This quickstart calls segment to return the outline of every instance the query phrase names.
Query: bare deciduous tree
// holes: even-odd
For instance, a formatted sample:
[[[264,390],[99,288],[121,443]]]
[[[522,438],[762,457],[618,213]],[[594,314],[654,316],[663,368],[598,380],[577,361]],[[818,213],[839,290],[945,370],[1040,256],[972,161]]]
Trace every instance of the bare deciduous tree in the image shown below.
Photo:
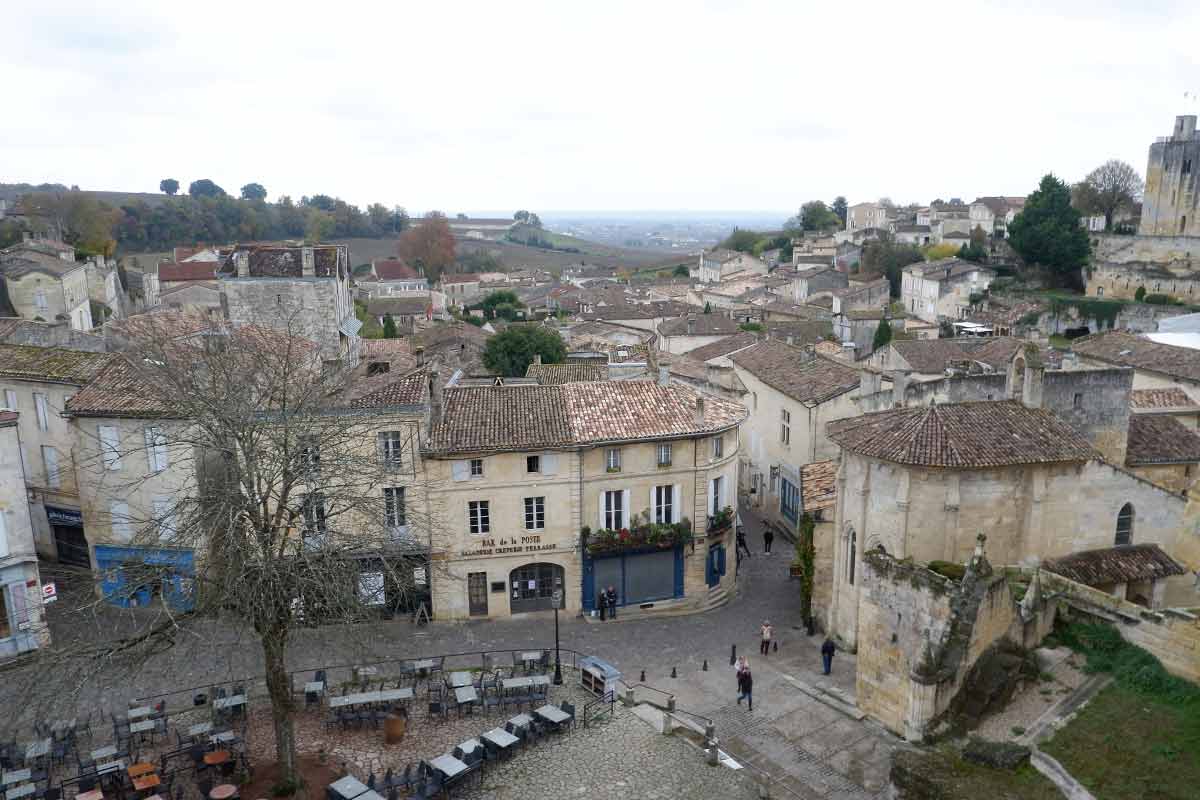
[[[1103,214],[1105,218],[1105,230],[1111,230],[1116,213],[1122,210],[1132,210],[1141,197],[1144,189],[1144,182],[1135,168],[1125,162],[1114,159],[1106,162],[1089,173],[1084,180],[1074,187],[1074,201],[1081,211],[1091,214]]]

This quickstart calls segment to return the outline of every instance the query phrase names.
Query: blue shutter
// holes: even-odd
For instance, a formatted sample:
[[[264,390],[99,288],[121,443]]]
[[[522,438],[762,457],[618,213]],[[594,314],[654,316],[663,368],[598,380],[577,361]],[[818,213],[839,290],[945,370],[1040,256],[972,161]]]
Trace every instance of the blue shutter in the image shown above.
[[[722,545],[717,548],[717,571],[719,575],[724,576],[726,573],[726,548]]]
[[[596,590],[595,588],[594,565],[593,559],[589,557],[585,548],[582,558],[582,607],[585,611],[590,611],[595,609]]]
[[[684,596],[684,569],[683,546],[678,544],[675,549],[675,597],[680,598]]]

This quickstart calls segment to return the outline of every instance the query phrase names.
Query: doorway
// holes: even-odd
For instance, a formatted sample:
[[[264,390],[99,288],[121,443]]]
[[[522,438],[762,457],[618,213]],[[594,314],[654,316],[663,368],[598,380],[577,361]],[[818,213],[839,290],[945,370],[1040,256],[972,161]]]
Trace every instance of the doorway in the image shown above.
[[[468,587],[469,615],[474,616],[487,616],[488,612],[487,581],[487,576],[485,572],[473,572],[468,574]]]
[[[519,567],[510,573],[511,592],[510,607],[511,614],[553,609],[553,594],[556,589],[563,589],[563,567],[549,563],[535,563]]]

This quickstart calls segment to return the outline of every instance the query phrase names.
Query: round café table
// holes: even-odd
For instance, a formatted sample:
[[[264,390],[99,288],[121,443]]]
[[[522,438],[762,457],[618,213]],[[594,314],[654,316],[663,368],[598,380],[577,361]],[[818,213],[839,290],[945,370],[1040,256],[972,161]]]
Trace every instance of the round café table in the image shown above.
[[[216,766],[230,761],[230,753],[226,750],[217,750],[206,754],[203,757],[204,763],[209,766]]]
[[[239,796],[239,791],[237,786],[232,784],[222,784],[213,788],[209,793],[210,800],[236,800]]]

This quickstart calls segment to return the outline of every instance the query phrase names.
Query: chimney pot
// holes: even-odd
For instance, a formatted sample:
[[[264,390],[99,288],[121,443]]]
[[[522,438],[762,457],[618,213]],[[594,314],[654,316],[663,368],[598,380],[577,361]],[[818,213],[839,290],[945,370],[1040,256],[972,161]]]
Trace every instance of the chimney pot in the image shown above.
[[[693,316],[688,316],[686,322],[688,335],[692,334],[694,330],[695,320]]]
[[[247,277],[249,274],[248,253],[242,249],[234,252],[234,260],[238,277]]]
[[[542,364],[542,356],[540,353],[536,353],[534,357],[534,363],[539,365]]]
[[[704,418],[705,402],[703,396],[697,396],[695,403],[695,421],[698,426],[702,426],[704,423]]]
[[[665,386],[669,384],[669,369],[663,365],[658,368],[658,384],[661,386]]]
[[[309,246],[301,247],[301,260],[302,276],[307,277],[311,277],[315,276],[315,256],[314,249]]]

